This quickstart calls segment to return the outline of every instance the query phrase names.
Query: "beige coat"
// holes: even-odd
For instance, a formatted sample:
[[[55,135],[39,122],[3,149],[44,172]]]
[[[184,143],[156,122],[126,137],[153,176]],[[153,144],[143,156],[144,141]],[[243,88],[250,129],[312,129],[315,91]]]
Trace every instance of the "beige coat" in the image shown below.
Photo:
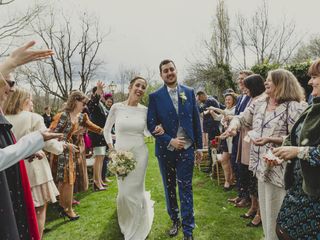
[[[7,115],[6,117],[13,126],[12,130],[17,140],[18,140],[25,135],[31,132],[38,130],[42,130],[46,129],[43,118],[39,115],[35,113],[23,111],[18,114],[14,115]],[[52,176],[50,166],[47,158],[39,160],[35,159],[31,162],[25,160],[25,163],[31,187],[43,184],[47,182],[52,180]],[[63,143],[56,140],[51,140],[46,142],[45,143],[44,150],[51,152],[55,154],[61,154],[63,151]]]

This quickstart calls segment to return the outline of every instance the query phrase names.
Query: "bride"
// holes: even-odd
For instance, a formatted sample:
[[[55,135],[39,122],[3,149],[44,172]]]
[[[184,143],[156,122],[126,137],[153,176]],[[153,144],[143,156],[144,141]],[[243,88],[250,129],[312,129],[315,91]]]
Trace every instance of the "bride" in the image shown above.
[[[116,139],[115,150],[123,150],[132,152],[137,163],[136,168],[123,179],[118,177],[118,185],[117,208],[118,220],[120,228],[126,240],[139,240],[146,239],[150,231],[154,215],[153,202],[150,198],[150,193],[145,191],[145,177],[148,160],[148,149],[144,142],[144,135],[151,135],[147,130],[146,122],[147,114],[147,108],[139,103],[145,92],[147,85],[146,79],[140,77],[135,77],[130,81],[129,88],[129,94],[128,99],[124,102],[114,104],[110,110],[105,126],[104,131],[105,139],[110,149],[113,149],[111,130],[115,123],[115,131]],[[163,129],[159,126],[155,129],[158,135],[163,134]]]

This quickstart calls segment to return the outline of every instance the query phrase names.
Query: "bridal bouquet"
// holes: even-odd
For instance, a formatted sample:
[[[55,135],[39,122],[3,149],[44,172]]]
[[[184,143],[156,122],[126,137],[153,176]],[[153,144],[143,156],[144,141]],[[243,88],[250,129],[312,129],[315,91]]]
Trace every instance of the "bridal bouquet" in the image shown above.
[[[128,151],[119,150],[117,151],[111,151],[109,155],[110,159],[109,163],[108,164],[108,168],[110,172],[118,176],[118,177],[122,177],[122,181],[132,170],[134,170],[137,163],[137,161],[132,157],[134,157],[132,152]]]

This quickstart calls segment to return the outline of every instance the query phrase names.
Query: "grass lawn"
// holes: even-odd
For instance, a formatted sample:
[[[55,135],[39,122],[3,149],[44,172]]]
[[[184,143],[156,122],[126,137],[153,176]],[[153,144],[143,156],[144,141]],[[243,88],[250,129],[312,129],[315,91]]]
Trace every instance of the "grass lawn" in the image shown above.
[[[247,240],[256,240],[262,238],[262,228],[250,228],[245,226],[248,221],[239,217],[246,210],[236,208],[227,202],[227,198],[235,196],[235,191],[225,192],[205,174],[195,169],[193,183],[196,226],[194,233],[195,239],[200,240],[230,239]],[[50,229],[44,236],[44,240],[65,240],[72,239],[77,240],[81,239],[86,240],[119,240],[123,239],[117,221],[116,203],[117,187],[116,180],[113,176],[113,181],[107,191],[97,192],[93,192],[92,188],[87,192],[77,195],[76,199],[81,201],[81,205],[75,208],[77,213],[81,215],[79,221],[70,222],[59,217],[57,210],[55,205],[51,205],[48,210],[47,222],[46,227]],[[166,234],[168,228],[171,224],[165,208],[165,201],[163,187],[157,160],[154,156],[154,148],[153,144],[149,144],[149,153],[150,157],[146,180],[146,189],[151,192],[152,199],[155,201],[155,216],[152,228],[148,240],[155,240],[170,239]],[[180,230],[178,237],[172,239],[182,239],[182,234]]]

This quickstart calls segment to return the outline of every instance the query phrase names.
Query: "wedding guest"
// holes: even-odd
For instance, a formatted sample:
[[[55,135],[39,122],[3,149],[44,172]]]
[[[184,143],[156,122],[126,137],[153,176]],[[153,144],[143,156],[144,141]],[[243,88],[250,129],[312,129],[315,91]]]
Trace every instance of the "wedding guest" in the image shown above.
[[[236,207],[247,207],[250,203],[250,199],[248,191],[244,191],[244,189],[241,189],[240,182],[240,175],[241,167],[240,163],[237,158],[238,154],[238,145],[239,143],[242,139],[239,138],[239,134],[238,134],[233,137],[231,158],[230,156],[230,158],[233,171],[236,182],[237,192],[237,197],[228,199],[228,201],[234,203]],[[253,74],[254,73],[250,70],[241,70],[237,78],[238,87],[240,91],[241,95],[238,97],[235,109],[235,115],[239,115],[241,113],[246,109],[247,105],[250,100],[250,98],[244,91],[244,83],[243,83],[245,78]]]
[[[25,165],[30,183],[33,201],[37,215],[37,219],[40,236],[42,238],[46,215],[47,203],[52,202],[52,203],[56,202],[56,198],[59,194],[58,190],[54,184],[49,163],[44,152],[40,150],[38,153],[43,155],[41,161],[36,158],[25,160]],[[12,130],[17,140],[18,140],[27,134],[39,130],[45,130],[47,129],[41,116],[33,112],[33,103],[31,94],[27,91],[20,88],[17,88],[14,93],[12,93],[5,103],[3,109],[6,117],[13,126]],[[54,140],[45,142],[44,150],[55,154],[59,154],[63,152],[64,143]]]
[[[246,213],[241,215],[242,218],[254,218],[246,226],[253,227],[257,227],[261,225],[261,221],[259,205],[258,199],[257,178],[253,174],[253,172],[249,170],[251,142],[248,132],[253,129],[246,127],[241,127],[240,134],[240,139],[243,139],[239,143],[239,148],[238,158],[240,158],[241,165],[240,170],[240,177],[239,181],[240,189],[244,189],[243,191],[249,192],[251,200],[251,205],[249,209]],[[265,92],[264,80],[259,74],[253,74],[244,79],[244,90],[250,98],[250,100],[247,107],[248,107],[255,103],[259,98],[263,96],[264,90]]]
[[[202,125],[203,123],[203,132],[207,134],[206,135],[205,140],[207,141],[206,144],[208,147],[208,151],[210,164],[208,169],[207,172],[211,172],[212,166],[211,150],[211,146],[210,142],[217,136],[220,134],[220,121],[213,119],[208,109],[210,107],[220,108],[219,107],[219,103],[216,99],[212,97],[208,97],[206,93],[203,91],[198,91],[196,94],[197,98],[200,103],[199,111],[202,116],[203,120]]]
[[[89,135],[92,142],[93,152],[94,156],[93,173],[93,191],[99,191],[106,190],[106,184],[104,184],[102,177],[102,168],[104,159],[106,155],[107,145],[104,136],[93,132],[92,131]],[[103,128],[106,122],[108,111],[104,104],[101,100],[103,98],[105,83],[98,81],[97,86],[93,87],[91,98],[88,104],[88,108],[90,115],[90,120],[97,125],[102,128]]]
[[[243,114],[234,117],[227,130],[223,135],[225,136],[236,135],[241,126],[252,128],[253,134],[250,156],[249,170],[253,171],[258,180],[258,193],[261,217],[265,239],[272,240],[277,238],[275,230],[276,226],[276,219],[286,192],[284,188],[284,173],[285,163],[278,166],[269,167],[263,159],[264,155],[273,148],[281,145],[284,137],[291,131],[293,125],[299,116],[306,107],[306,103],[303,102],[304,96],[303,90],[298,81],[292,73],[283,69],[276,69],[278,70],[269,71],[267,79],[265,82],[266,92],[266,96],[259,99],[244,111]]]
[[[0,66],[0,149],[1,147],[0,156],[2,169],[0,172],[0,193],[1,191],[0,204],[1,208],[0,215],[0,239],[40,239],[39,233],[36,220],[36,216],[32,199],[29,182],[25,168],[24,161],[18,161],[39,150],[44,146],[44,140],[48,140],[54,137],[60,136],[44,132],[40,133],[39,131],[32,133],[15,144],[14,136],[10,130],[12,126],[3,115],[2,108],[3,104],[14,89],[14,82],[10,78],[10,74],[16,67],[32,61],[47,58],[53,54],[52,50],[29,50],[36,42],[31,41],[11,53]]]
[[[64,111],[55,115],[50,128],[55,132],[63,133],[65,141],[72,144],[76,144],[79,139],[79,136],[82,136],[86,127],[91,131],[102,134],[103,129],[92,123],[87,114],[82,114],[83,109],[88,102],[88,98],[80,91],[73,91],[69,96]],[[52,164],[53,175],[56,179],[58,183],[58,187],[60,195],[59,200],[61,215],[70,219],[68,220],[77,220],[80,216],[75,213],[72,207],[74,185],[76,178],[81,176],[76,176],[76,161],[83,161],[79,152],[72,147],[68,147],[63,154],[54,157]],[[87,177],[81,180],[84,186],[88,186]],[[88,174],[85,171],[84,174]]]
[[[101,177],[104,182],[105,180],[105,183],[109,183],[113,181],[108,178],[107,179],[108,171],[108,165],[109,159],[108,154],[104,157],[103,163]],[[107,110],[108,114],[109,114],[111,108],[114,102],[114,101],[113,97],[111,93],[105,93],[104,95],[103,93],[102,101],[104,104]],[[112,129],[112,133],[114,144],[115,142],[115,130],[114,125]]]
[[[207,109],[209,110],[212,117],[216,120],[220,120],[224,130],[225,129],[226,129],[235,112],[235,106],[237,98],[237,96],[235,93],[227,92],[224,94],[225,102],[225,107],[227,107],[223,110],[218,108],[210,107]],[[232,151],[232,137],[228,137],[227,139],[223,139],[221,142],[222,150],[221,164],[223,169],[225,178],[224,189],[226,191],[228,191],[232,189],[232,185],[233,175],[230,160],[230,155]]]
[[[44,109],[45,112],[44,113],[42,116],[44,120],[45,125],[48,129],[49,128],[52,121],[53,115],[51,112],[51,108],[50,106],[46,106]]]
[[[301,115],[294,125],[290,134],[285,141],[282,147],[273,149],[273,154],[277,157],[284,160],[287,164],[285,172],[285,186],[287,190],[286,195],[282,204],[277,220],[277,234],[280,240],[293,239],[320,239],[320,186],[320,139],[319,135],[320,127],[320,58],[309,67],[308,73],[311,77],[308,83],[312,88],[313,103]]]

